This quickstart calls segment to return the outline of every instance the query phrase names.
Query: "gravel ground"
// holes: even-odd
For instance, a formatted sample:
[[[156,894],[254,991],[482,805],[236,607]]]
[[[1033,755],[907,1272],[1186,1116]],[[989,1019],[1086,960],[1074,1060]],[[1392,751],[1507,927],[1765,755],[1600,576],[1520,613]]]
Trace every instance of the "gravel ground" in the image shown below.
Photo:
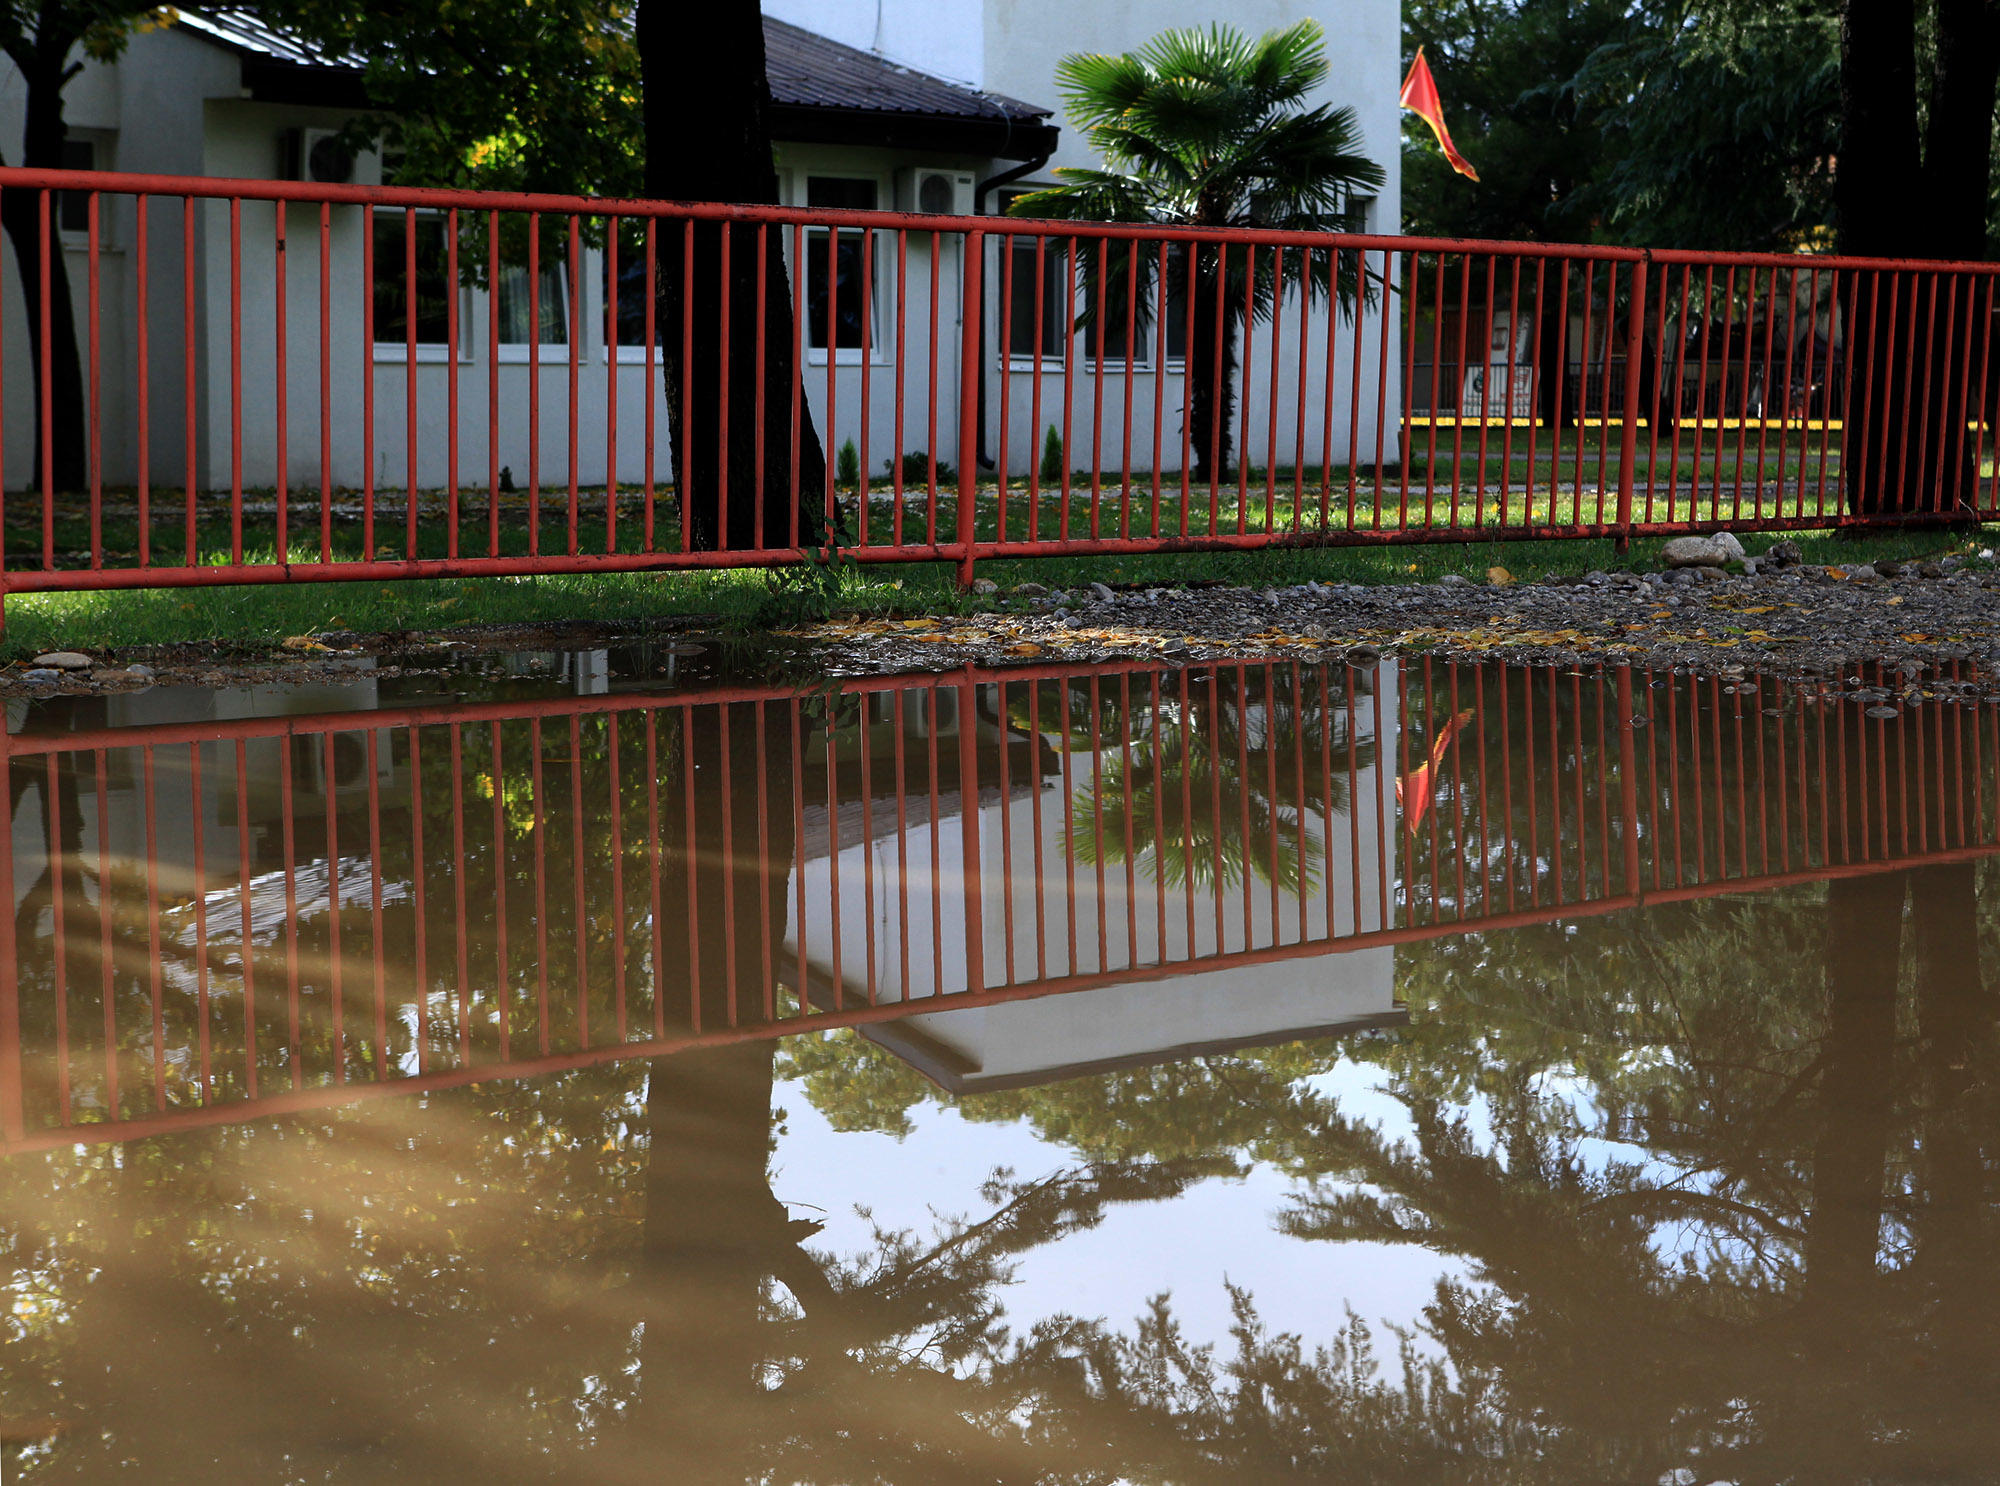
[[[2000,566],[1983,555],[1930,563],[1790,567],[1742,576],[1711,568],[1478,584],[1461,578],[1428,585],[1365,586],[1308,584],[1282,589],[1105,587],[1050,593],[1031,583],[991,598],[991,611],[946,618],[857,619],[797,626],[776,637],[793,672],[854,675],[1063,662],[1156,659],[1172,664],[1279,656],[1307,660],[1426,653],[1443,658],[1603,664],[1814,675],[1875,661],[1919,667],[1974,662],[1982,675],[2000,675]],[[321,635],[319,645],[275,660],[219,657],[198,647],[90,658],[90,667],[58,672],[26,663],[0,671],[0,697],[127,691],[155,684],[236,685],[284,681],[325,683],[401,672],[447,670],[494,651],[577,648],[643,636],[598,624],[552,628],[497,627],[390,636]],[[708,641],[698,622],[648,625],[643,637],[660,643]]]
[[[1181,661],[1280,655],[1319,658],[1354,651],[1363,661],[1376,651],[1573,664],[1585,658],[1653,666],[1819,674],[1865,661],[1980,662],[1982,671],[2000,672],[2000,568],[1989,560],[1959,558],[1912,565],[1799,566],[1739,577],[1713,568],[1485,584],[1448,580],[1440,584],[1374,587],[1308,584],[1285,589],[1093,590],[1004,595],[998,612],[942,622],[898,621],[820,625],[794,633],[831,646],[827,661],[839,673],[880,672],[1053,659],[1084,661],[1164,654]]]

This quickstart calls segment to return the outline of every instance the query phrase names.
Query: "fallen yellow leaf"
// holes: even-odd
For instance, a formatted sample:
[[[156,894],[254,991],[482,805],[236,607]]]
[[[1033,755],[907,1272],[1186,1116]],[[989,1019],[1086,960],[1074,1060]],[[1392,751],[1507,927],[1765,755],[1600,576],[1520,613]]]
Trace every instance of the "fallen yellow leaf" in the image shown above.
[[[1930,637],[1923,633],[1907,633],[1900,636],[1905,643],[1926,643]]]
[[[1488,582],[1496,586],[1508,586],[1513,580],[1511,573],[1504,566],[1490,566],[1486,574]]]
[[[297,651],[326,652],[331,648],[307,635],[287,637],[282,643],[283,648]]]
[[[1023,642],[1008,647],[1007,653],[1016,656],[1034,656],[1043,653],[1041,645],[1031,642]]]
[[[1884,602],[1887,606],[1900,605],[1903,601],[1903,596],[1898,595],[1887,598]]]

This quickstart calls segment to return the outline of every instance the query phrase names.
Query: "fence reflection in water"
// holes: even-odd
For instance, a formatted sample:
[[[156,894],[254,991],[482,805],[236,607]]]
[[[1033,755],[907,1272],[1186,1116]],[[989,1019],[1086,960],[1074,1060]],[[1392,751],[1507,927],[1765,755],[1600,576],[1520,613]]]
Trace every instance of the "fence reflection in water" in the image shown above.
[[[660,692],[14,734],[7,741],[12,853],[0,856],[13,904],[0,984],[0,1135],[12,1149],[137,1134],[397,1089],[460,1083],[727,1040],[1129,983],[1135,1016],[1241,984],[1204,976],[1420,938],[1992,849],[2000,709],[1950,701],[1871,718],[1854,686],[1408,661],[1365,669],[1277,662],[855,680],[830,693]],[[1351,957],[1291,978],[1278,991],[1351,1013],[1390,981]]]

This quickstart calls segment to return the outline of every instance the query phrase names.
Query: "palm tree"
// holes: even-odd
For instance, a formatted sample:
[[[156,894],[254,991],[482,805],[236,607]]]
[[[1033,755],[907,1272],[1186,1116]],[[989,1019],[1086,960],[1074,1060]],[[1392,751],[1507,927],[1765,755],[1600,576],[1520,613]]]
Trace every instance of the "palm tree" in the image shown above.
[[[1359,225],[1355,194],[1381,189],[1383,168],[1359,152],[1358,118],[1352,108],[1305,104],[1328,73],[1322,28],[1307,20],[1254,39],[1227,25],[1164,31],[1134,54],[1067,56],[1056,71],[1071,117],[1106,163],[1106,169],[1058,169],[1059,184],[1015,199],[1009,211],[1017,216],[1218,228],[1247,226],[1292,231],[1350,231]],[[1282,267],[1275,249],[1202,242],[1194,248],[1192,332],[1187,355],[1190,437],[1197,474],[1212,481],[1230,468],[1237,335],[1247,296],[1258,319],[1269,317],[1286,292],[1335,293],[1349,306],[1361,287],[1355,255],[1290,251]],[[1136,302],[1147,306],[1151,256],[1111,251],[1101,241],[1085,254],[1086,305],[1127,303],[1126,273],[1142,278]],[[1088,307],[1076,325],[1089,324]]]

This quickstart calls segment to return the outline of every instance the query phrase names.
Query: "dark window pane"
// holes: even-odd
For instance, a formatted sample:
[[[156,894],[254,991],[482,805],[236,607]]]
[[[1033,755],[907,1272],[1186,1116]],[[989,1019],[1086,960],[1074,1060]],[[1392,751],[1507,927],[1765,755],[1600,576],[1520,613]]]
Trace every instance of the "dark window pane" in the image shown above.
[[[839,233],[832,251],[834,345],[841,350],[862,348],[864,317],[871,315],[875,300],[871,286],[864,286],[864,234],[851,230]],[[829,239],[835,235],[822,231],[807,233],[806,246],[808,261],[806,306],[808,346],[823,350],[827,347],[829,300]],[[871,325],[870,344],[875,344]]]
[[[611,267],[608,251],[602,258],[607,310],[615,306],[616,343],[620,347],[644,347],[645,341],[647,292],[647,267],[643,233],[621,233],[618,245],[617,284],[615,296],[609,286]]]
[[[1007,252],[1010,300],[1008,307],[1007,355],[1032,358],[1036,352],[1037,302],[1037,238],[1013,238]],[[1040,354],[1045,359],[1063,360],[1067,344],[1068,298],[1065,285],[1068,268],[1068,243],[1062,239],[1041,239]]]
[[[405,342],[409,333],[405,309],[414,288],[416,342],[438,346],[446,343],[451,287],[449,280],[444,219],[420,214],[415,219],[415,277],[412,285],[406,249],[406,225],[411,219],[402,212],[378,212],[374,219],[374,339],[381,344]]]
[[[809,208],[828,209],[873,210],[877,204],[877,183],[874,179],[838,177],[808,176],[807,181],[807,204]]]
[[[57,192],[56,209],[60,231],[82,234],[88,232],[88,193],[77,191]],[[89,140],[65,139],[61,148],[61,168],[68,170],[93,170],[97,169],[95,143]]]

